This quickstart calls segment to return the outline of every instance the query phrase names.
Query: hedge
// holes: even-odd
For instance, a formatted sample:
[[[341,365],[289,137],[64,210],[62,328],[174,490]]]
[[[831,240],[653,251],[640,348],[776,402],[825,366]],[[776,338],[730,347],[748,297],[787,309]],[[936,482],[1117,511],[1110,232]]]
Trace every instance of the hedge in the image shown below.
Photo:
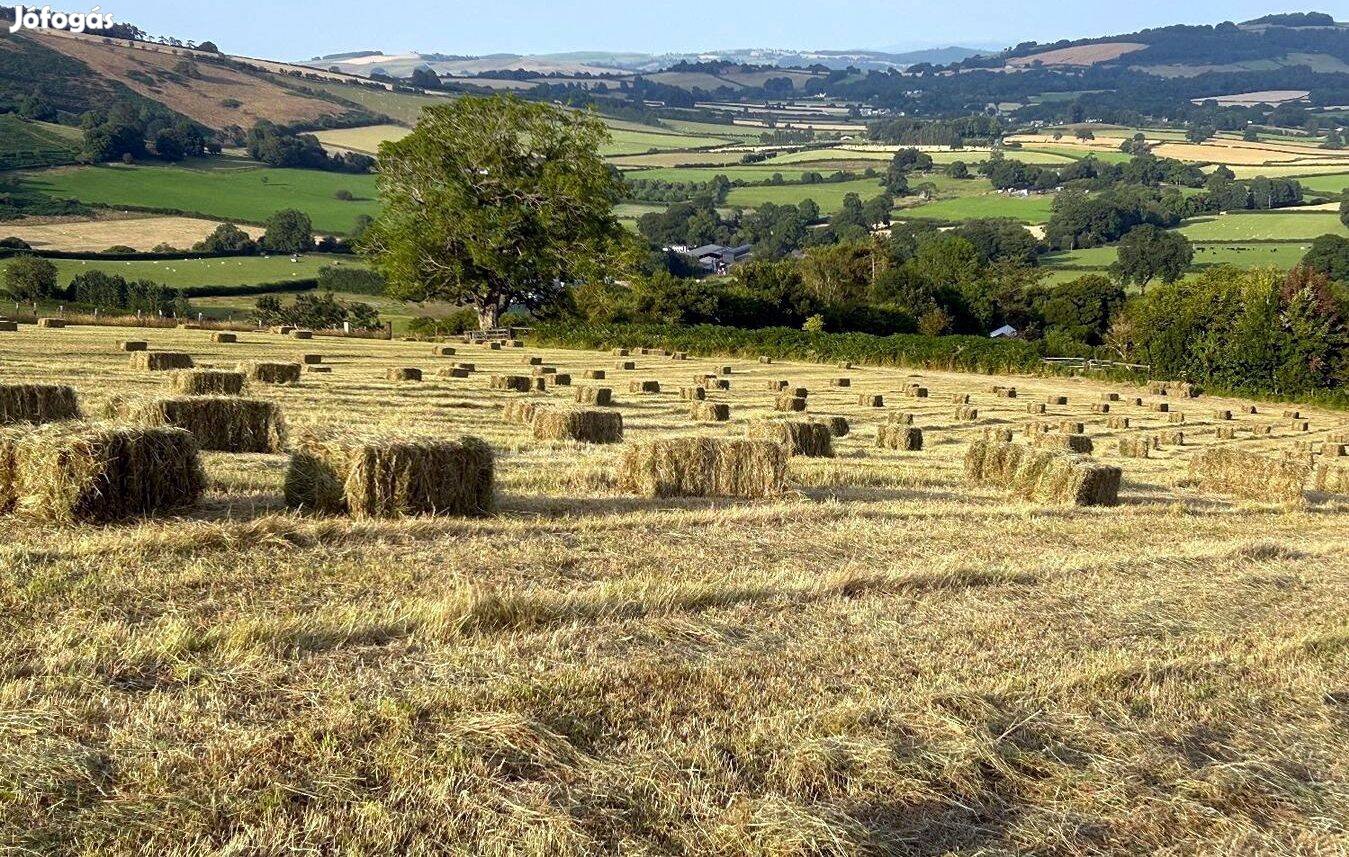
[[[317,289],[319,284],[317,278],[311,277],[290,280],[247,284],[229,284],[182,287],[182,291],[190,298],[242,296],[311,291]]]
[[[1022,340],[991,339],[977,336],[927,336],[916,334],[881,336],[858,333],[814,333],[788,328],[745,329],[710,325],[684,327],[664,325],[605,325],[557,322],[538,325],[529,338],[538,344],[597,350],[616,348],[661,348],[703,356],[729,356],[749,358],[762,355],[774,358],[828,363],[844,361],[871,365],[986,372],[1039,372],[1042,368],[1038,346]]]

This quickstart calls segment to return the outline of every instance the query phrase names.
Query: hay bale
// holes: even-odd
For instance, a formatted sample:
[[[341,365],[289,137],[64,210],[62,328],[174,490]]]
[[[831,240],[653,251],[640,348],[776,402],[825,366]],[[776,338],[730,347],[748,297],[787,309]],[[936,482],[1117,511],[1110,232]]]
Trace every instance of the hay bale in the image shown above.
[[[902,425],[913,425],[915,417],[913,413],[901,411],[891,411],[886,414],[886,420],[887,424]]]
[[[727,365],[719,367],[718,374],[724,376],[728,376],[732,374],[733,370],[732,366]]]
[[[828,427],[831,434],[835,438],[847,436],[850,432],[850,424],[846,418],[839,416],[826,418],[825,423]]]
[[[1128,401],[1131,404],[1136,407],[1142,407],[1144,404],[1144,399],[1137,397],[1135,397]]]
[[[795,387],[793,388],[787,388],[784,392],[789,395],[799,398],[807,398],[809,394],[807,387]]]
[[[519,425],[531,425],[537,412],[548,407],[545,403],[534,400],[513,400],[504,405],[502,413],[502,419],[504,423]]]
[[[670,359],[675,360],[681,361],[685,361],[689,358],[687,352],[675,352],[670,355]]]
[[[630,355],[629,349],[625,348],[615,348],[610,351],[613,356],[625,357]]]
[[[301,370],[300,364],[291,362],[253,361],[237,364],[236,369],[243,372],[250,382],[255,382],[267,384],[291,384],[299,381]]]
[[[884,407],[884,400],[882,395],[872,394],[859,394],[858,399],[858,406],[865,407],[879,408]]]
[[[832,437],[828,426],[821,423],[776,419],[755,419],[747,423],[747,438],[751,440],[771,440],[781,444],[790,456],[815,457],[833,457]]]
[[[302,340],[309,340],[313,338],[313,334],[312,331],[305,329],[295,329],[290,331],[290,336],[295,339]]]
[[[550,373],[541,377],[547,387],[559,387],[571,385],[571,375],[567,373]]]
[[[637,369],[635,361],[620,361],[616,364],[616,368],[623,371],[633,371]]]
[[[970,395],[966,393],[956,393],[951,395],[951,403],[959,405],[966,405],[970,403]]]
[[[894,423],[878,424],[876,447],[886,449],[908,451],[920,451],[923,447],[923,433],[921,429],[908,425]]]
[[[147,428],[66,422],[0,430],[0,511],[55,523],[102,523],[183,510],[195,505],[206,485],[196,440],[189,432],[174,428]]]
[[[767,356],[758,356],[758,362],[765,365],[772,364],[773,362],[772,358]]]
[[[302,353],[297,355],[297,361],[303,365],[319,365],[323,363],[323,355],[318,353]]]
[[[238,453],[278,453],[284,450],[286,435],[285,422],[279,405],[269,401],[242,398],[235,395],[194,395],[137,400],[114,398],[107,403],[104,414],[108,419],[140,427],[175,427],[191,432],[202,450]]]
[[[1091,412],[1095,414],[1109,414],[1111,407],[1109,403],[1105,402],[1100,402],[1091,404]]]
[[[789,381],[781,379],[776,380],[771,380],[766,382],[766,389],[770,392],[779,392],[785,390],[789,385]]]
[[[211,341],[220,344],[233,344],[238,342],[237,334],[230,332],[216,332],[211,335]]]
[[[1252,427],[1252,433],[1257,436],[1269,436],[1273,434],[1274,427],[1269,424],[1262,424]]]
[[[1333,442],[1326,442],[1321,445],[1320,454],[1324,457],[1331,457],[1336,458],[1349,456],[1349,444]]]
[[[486,343],[486,347],[490,350],[502,350],[503,346],[502,342],[498,341],[493,341]]]
[[[631,380],[629,386],[630,392],[637,393],[660,393],[660,385],[658,381],[654,380]]]
[[[1018,395],[1016,387],[1009,387],[998,385],[993,386],[993,391],[999,398],[1017,398]]]
[[[1036,435],[1032,440],[1032,445],[1037,448],[1054,449],[1083,454],[1090,454],[1094,448],[1091,438],[1083,434],[1051,434],[1047,433]]]
[[[1290,424],[1290,430],[1297,432],[1306,432],[1310,431],[1310,421],[1306,420],[1293,420]]]
[[[523,348],[525,343],[521,340],[511,339],[504,342],[505,346],[509,348]]]
[[[332,367],[320,365],[309,365],[304,367],[306,372],[309,373],[328,374],[332,372]]]
[[[956,408],[953,418],[958,421],[976,421],[979,417],[979,413],[978,409],[968,405],[964,405]]]
[[[1026,425],[1026,434],[1031,435],[1046,434],[1051,432],[1054,427],[1048,422],[1036,420],[1030,420]]]
[[[844,377],[830,378],[830,386],[842,388],[847,388],[851,386],[851,382],[850,378]]]
[[[1131,421],[1129,417],[1117,416],[1111,416],[1107,423],[1107,428],[1114,430],[1129,429],[1131,425]]]
[[[1239,408],[1240,413],[1250,415],[1254,415],[1258,413],[1257,407],[1253,405],[1244,405]]]
[[[728,404],[705,401],[694,401],[690,410],[690,416],[694,421],[705,422],[724,422],[730,420],[730,409]]]
[[[357,518],[379,518],[421,515],[481,516],[491,512],[494,501],[494,462],[492,449],[481,440],[467,435],[454,441],[403,433],[378,435],[308,429],[299,434],[284,486],[285,501],[290,507],[327,514],[347,514]]]
[[[1230,440],[1235,439],[1235,426],[1218,426],[1216,432],[1217,438],[1221,440]]]
[[[1207,448],[1189,460],[1189,478],[1200,490],[1258,501],[1281,502],[1302,500],[1304,489],[1312,475],[1311,465],[1290,459],[1266,456],[1229,446]]]
[[[701,401],[706,399],[707,391],[705,387],[697,386],[683,386],[679,391],[681,400],[688,401]]]
[[[731,384],[730,380],[722,378],[717,379],[709,379],[708,383],[708,387],[712,389],[723,390],[731,390]]]
[[[1154,402],[1148,405],[1150,411],[1161,413],[1166,413],[1170,411],[1170,404],[1166,402]]]
[[[455,362],[454,368],[463,369],[465,372],[472,373],[476,371],[476,364],[469,362]]]
[[[1050,395],[1045,398],[1045,404],[1052,406],[1062,406],[1068,404],[1068,397],[1059,395]]]
[[[281,325],[271,329],[275,332],[281,335],[290,335],[295,329],[295,327],[290,325]]]
[[[537,365],[531,369],[531,375],[538,377],[546,375],[556,374],[558,370],[556,367]]]
[[[1104,402],[1118,402],[1120,399],[1120,394],[1116,392],[1107,392],[1102,394],[1101,399]]]
[[[1214,419],[1220,421],[1233,420],[1233,414],[1231,410],[1221,409],[1214,412]]]
[[[983,439],[998,442],[1011,442],[1013,438],[1013,429],[1006,427],[988,427],[983,430]]]
[[[612,389],[607,387],[576,387],[574,394],[574,400],[579,403],[601,406],[611,406],[613,402],[612,395]]]
[[[65,320],[58,318],[45,317],[36,319],[38,328],[45,328],[56,329],[65,328],[66,324]]]
[[[442,368],[436,372],[438,377],[449,379],[462,379],[470,377],[470,373],[466,370],[458,368]],[[327,367],[309,367],[311,371]]]
[[[148,350],[148,342],[140,340],[123,340],[118,342],[118,350],[129,353],[134,352],[143,352]]]
[[[438,345],[433,346],[432,355],[440,357],[449,356],[454,356],[457,352],[455,347],[446,345]]]
[[[130,368],[147,371],[165,371],[177,369],[190,369],[195,365],[192,357],[188,353],[163,351],[156,352],[141,351],[131,353],[129,364]]]
[[[534,388],[534,381],[530,376],[516,375],[494,375],[490,377],[489,386],[491,390],[497,390],[524,393],[530,393]]]
[[[1079,421],[1069,420],[1064,420],[1059,422],[1058,429],[1062,434],[1085,434],[1085,424]]]
[[[906,396],[917,398],[927,398],[929,394],[928,388],[917,384],[911,384],[906,386],[904,391]]]
[[[775,396],[774,405],[774,410],[781,412],[805,412],[807,405],[807,398],[795,396],[788,394]]]
[[[0,332],[18,332],[18,326],[17,322],[10,320],[0,320]]]
[[[1289,419],[1300,419],[1301,417],[1300,411],[1295,409],[1286,409],[1282,411],[1282,417]]]
[[[1125,436],[1120,438],[1118,444],[1118,451],[1121,456],[1136,458],[1148,458],[1155,441],[1153,437],[1145,436]]]
[[[36,424],[81,419],[81,413],[75,388],[65,385],[43,384],[0,384],[0,425],[19,423],[31,423]]]
[[[602,380],[606,378],[606,371],[599,369],[586,369],[583,374],[583,378],[594,380]]]
[[[1312,478],[1311,488],[1317,492],[1335,494],[1349,494],[1349,466],[1323,463],[1317,467]]]
[[[1042,403],[1027,403],[1025,409],[1028,414],[1037,415],[1045,414],[1047,411],[1046,405]]]
[[[974,484],[991,485],[1009,490],[1013,495],[1029,500],[1066,503],[1082,506],[1109,506],[1118,504],[1118,491],[1122,474],[1120,468],[1100,463],[1086,456],[1040,449],[1018,444],[979,440],[971,444],[965,456],[965,471],[967,480]]]
[[[1154,435],[1154,447],[1159,449],[1162,444],[1168,445],[1181,446],[1185,446],[1185,432],[1178,430],[1164,430]]]
[[[848,370],[852,370],[854,367],[854,363],[847,361],[842,361],[837,364],[837,368],[847,371]]]
[[[722,497],[757,498],[778,496],[784,491],[787,466],[787,454],[776,442],[704,437],[663,438],[632,445],[626,449],[618,469],[618,486],[621,491],[651,498],[684,497]]]
[[[1167,420],[1168,424],[1184,424],[1186,421],[1186,415],[1182,412],[1168,412]]]
[[[617,443],[623,440],[623,422],[621,413],[614,410],[549,408],[536,412],[532,424],[535,440],[566,440],[589,443]]]
[[[220,396],[239,395],[243,390],[245,379],[244,373],[236,371],[193,369],[195,370],[176,370],[170,373],[167,379],[167,387],[178,395],[199,396],[213,395]]]

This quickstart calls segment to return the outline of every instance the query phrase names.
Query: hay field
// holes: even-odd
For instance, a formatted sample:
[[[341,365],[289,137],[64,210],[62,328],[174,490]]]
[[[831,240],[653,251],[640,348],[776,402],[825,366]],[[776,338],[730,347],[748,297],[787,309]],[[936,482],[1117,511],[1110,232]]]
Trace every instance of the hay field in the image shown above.
[[[37,218],[8,222],[0,225],[0,234],[20,238],[36,249],[70,252],[98,252],[114,246],[127,246],[146,252],[163,243],[181,249],[189,249],[217,228],[220,221],[186,217],[145,215],[139,216],[84,218]],[[260,237],[265,230],[258,226],[241,225],[241,229],[254,238]]]
[[[372,427],[408,424],[481,435],[498,451],[498,513],[494,518],[363,522],[295,516],[280,508],[283,456],[208,454],[205,505],[186,519],[71,530],[0,517],[0,841],[19,853],[182,854],[213,852],[560,854],[629,853],[1335,853],[1349,844],[1349,526],[1349,502],[1319,502],[1305,510],[1224,500],[1176,484],[1188,457],[1217,443],[1208,414],[1236,400],[1186,401],[1188,445],[1125,461],[1089,405],[1113,387],[1087,381],[644,357],[626,374],[607,355],[526,348],[564,371],[608,369],[630,442],[679,431],[743,435],[745,418],[766,412],[768,378],[808,385],[813,413],[852,419],[833,459],[792,459],[789,496],[769,501],[638,500],[611,491],[611,467],[626,444],[593,449],[533,440],[527,428],[502,424],[486,375],[518,367],[521,351],[465,348],[454,358],[432,358],[430,345],[242,335],[240,345],[211,345],[206,332],[27,328],[0,336],[0,382],[57,380],[78,386],[90,409],[112,394],[155,390],[158,379],[129,370],[113,343],[131,334],[221,365],[320,350],[333,373],[254,393],[282,404],[292,425],[318,418]],[[1126,476],[1120,508],[1076,509],[1025,504],[962,482],[960,456],[986,426],[1017,426],[1049,392],[1070,396],[1048,416],[1079,419]],[[729,364],[732,424],[693,426],[673,389],[698,372]],[[889,408],[911,410],[928,437],[922,453],[873,449],[880,411],[856,406],[858,393],[884,393]],[[1349,423],[1345,414],[1304,407],[1315,431],[1234,441],[1243,448],[1277,450]],[[478,364],[470,378],[397,385],[383,380],[390,366],[438,367],[462,360]],[[969,391],[980,420],[955,424],[951,393]],[[637,396],[620,375],[659,379],[666,393]],[[1122,404],[1115,412],[1157,428],[1166,415]],[[931,389],[927,400],[896,395],[913,374]],[[1278,405],[1262,405],[1250,422],[1283,425]],[[993,381],[1018,386],[1017,400],[984,392]]]
[[[372,155],[377,154],[381,143],[388,141],[396,141],[411,133],[409,129],[399,125],[382,124],[376,125],[318,131],[313,133],[328,151],[352,151]]]

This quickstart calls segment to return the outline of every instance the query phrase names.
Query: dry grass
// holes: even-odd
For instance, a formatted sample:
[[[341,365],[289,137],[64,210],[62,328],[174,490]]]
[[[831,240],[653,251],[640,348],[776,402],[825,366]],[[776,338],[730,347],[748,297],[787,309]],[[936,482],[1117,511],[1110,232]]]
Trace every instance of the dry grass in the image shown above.
[[[1341,493],[1292,507],[1228,499],[1184,481],[1189,459],[1219,443],[1200,417],[1243,401],[1205,395],[1194,407],[1192,437],[1138,460],[1116,457],[1119,434],[1156,434],[1166,419],[1126,400],[1111,412],[1133,421],[1122,433],[1088,410],[1111,385],[1076,379],[920,373],[932,398],[902,400],[926,442],[921,453],[875,447],[887,411],[857,406],[859,393],[897,397],[909,379],[902,370],[854,369],[852,391],[828,387],[829,365],[736,363],[732,424],[693,424],[675,389],[717,362],[640,359],[668,393],[623,399],[625,444],[602,447],[539,441],[499,417],[509,400],[570,403],[570,389],[529,396],[489,389],[489,376],[518,370],[519,351],[479,352],[473,377],[391,385],[384,370],[428,360],[426,343],[323,341],[335,373],[251,391],[282,406],[293,424],[319,418],[383,433],[411,422],[441,437],[480,436],[496,451],[496,516],[355,520],[294,514],[283,507],[286,456],[202,454],[209,486],[188,516],[79,528],[11,516],[0,521],[0,852],[136,854],[256,853],[683,854],[1339,854],[1349,805],[1345,677],[1349,672],[1349,498]],[[774,414],[768,379],[809,386],[813,414],[848,417],[853,432],[833,441],[836,458],[784,458],[777,444],[759,444],[783,475],[770,498],[650,498],[621,491],[616,478],[627,450],[686,432],[698,448],[745,443],[739,421]],[[1022,403],[990,392],[991,384],[1014,385],[1026,401],[1066,393],[1071,402],[1039,418],[1086,422],[1102,461],[1125,469],[1118,508],[1049,505],[963,482],[963,453],[989,427],[1023,425]],[[273,336],[216,346],[203,331],[25,328],[0,338],[0,382],[72,384],[91,413],[112,396],[160,393],[163,377],[130,369],[115,342],[131,334],[213,365],[290,358],[296,343]],[[1241,421],[1272,429],[1237,443],[1269,457],[1349,428],[1345,414],[1298,404],[1312,431],[1294,434],[1275,405]],[[611,365],[610,355],[537,349],[563,372]],[[952,423],[950,394],[967,390],[984,423]],[[665,468],[661,490],[684,488],[686,471]]]

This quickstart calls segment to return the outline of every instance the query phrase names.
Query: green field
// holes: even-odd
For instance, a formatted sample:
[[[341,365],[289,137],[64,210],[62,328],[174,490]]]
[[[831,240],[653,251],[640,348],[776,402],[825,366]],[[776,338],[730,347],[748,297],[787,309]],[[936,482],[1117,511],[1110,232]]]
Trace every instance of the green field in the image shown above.
[[[0,170],[68,164],[73,162],[80,148],[80,129],[41,122],[27,121],[13,114],[0,114]]]
[[[675,119],[661,119],[662,125],[672,131],[685,134],[701,135],[757,141],[765,129],[761,129],[743,126]]]
[[[865,151],[836,148],[826,148],[783,153],[771,159],[770,163],[781,164],[809,163],[819,161],[843,160],[854,161],[876,161],[878,168],[893,159],[895,153],[886,151]]]
[[[22,174],[26,187],[60,198],[72,198],[101,205],[177,210],[222,219],[261,223],[280,209],[297,208],[308,213],[318,231],[342,234],[349,230],[359,214],[377,214],[375,176],[293,169],[271,169],[249,162],[226,158],[173,165],[135,166],[111,165],[63,168]],[[350,191],[358,198],[350,202],[335,199],[334,194],[342,188]]]
[[[350,255],[306,254],[293,263],[289,256],[212,258],[179,260],[152,260],[122,261],[94,259],[52,259],[56,266],[61,285],[65,286],[78,274],[94,270],[119,275],[128,280],[146,280],[190,290],[195,287],[223,285],[249,285],[315,277],[321,267],[328,265],[364,267],[358,259]],[[8,265],[11,260],[0,260],[0,272]]]
[[[722,138],[671,133],[662,133],[659,129],[641,130],[610,127],[611,138],[609,142],[601,146],[601,155],[609,156],[646,153],[653,150],[660,151],[671,151],[728,145],[736,141],[729,138]]]
[[[765,186],[731,189],[725,203],[728,207],[755,208],[765,203],[786,204],[797,204],[808,198],[813,200],[824,214],[835,212],[840,209],[847,194],[855,193],[864,201],[879,195],[884,191],[878,179],[860,179],[848,182],[801,185]]]
[[[815,169],[806,170],[799,166],[788,168],[755,165],[739,167],[703,167],[661,168],[629,171],[625,171],[624,178],[630,181],[642,179],[690,183],[708,182],[721,175],[732,181],[741,180],[748,182],[768,181],[776,173],[780,173],[785,181],[799,181],[806,171],[817,172],[824,176],[834,175],[835,171],[826,171]]]
[[[1349,237],[1349,230],[1340,221],[1337,213],[1265,213],[1226,214],[1224,215],[1193,219],[1178,230],[1192,241],[1223,242],[1236,242],[1258,240],[1294,240],[1311,239],[1324,234],[1331,233]]]
[[[1258,267],[1271,266],[1287,269],[1295,267],[1309,248],[1309,243],[1298,242],[1210,244],[1195,244],[1194,266],[1228,264],[1245,267]],[[1105,269],[1115,262],[1117,254],[1115,245],[1049,254],[1040,259],[1042,266],[1052,269],[1065,267]]]
[[[459,308],[448,303],[432,302],[420,304],[406,302],[382,296],[354,293],[335,292],[334,296],[341,301],[365,303],[375,308],[383,320],[391,321],[396,334],[406,331],[409,322],[419,316],[446,317]],[[192,308],[210,318],[225,320],[243,320],[252,317],[258,296],[222,296],[192,299]],[[291,293],[274,293],[284,302],[289,302],[295,295]]]
[[[1349,189],[1349,172],[1315,176],[1298,176],[1297,180],[1306,191],[1323,194],[1338,195]]]
[[[1049,218],[1054,197],[1050,194],[1025,197],[1006,195],[990,192],[938,200],[905,208],[900,216],[909,216],[950,220],[962,220],[988,218],[1008,218],[1030,224],[1046,222]]]

